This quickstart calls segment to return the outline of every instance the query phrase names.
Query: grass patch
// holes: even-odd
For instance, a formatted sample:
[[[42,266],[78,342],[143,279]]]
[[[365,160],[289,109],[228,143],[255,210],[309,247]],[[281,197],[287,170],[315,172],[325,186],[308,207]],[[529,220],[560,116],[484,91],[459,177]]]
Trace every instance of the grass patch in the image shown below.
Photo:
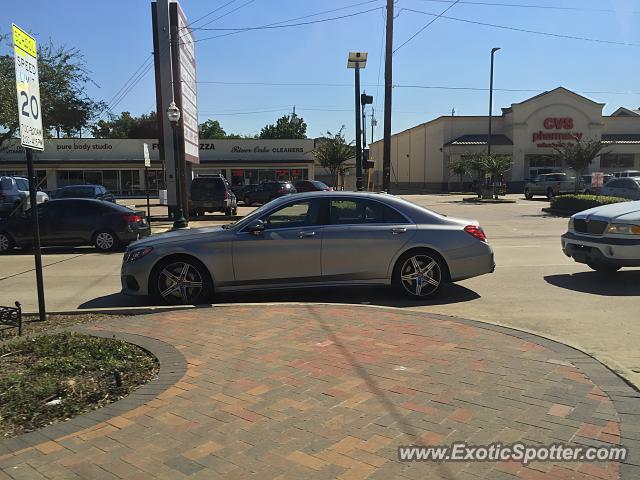
[[[140,347],[116,339],[102,338],[70,332],[62,332],[17,340],[0,346],[0,438],[18,435],[108,404],[125,396],[157,374],[158,366],[156,359]],[[115,370],[121,373],[122,385],[117,387],[114,377]]]
[[[43,333],[49,333],[53,330],[69,327],[75,325],[87,324],[103,320],[110,320],[127,317],[131,315],[117,314],[99,314],[78,312],[77,314],[71,314],[67,315],[59,314],[48,314],[46,322],[40,322],[37,314],[31,314],[23,315],[23,335],[37,335]],[[17,337],[18,329],[13,327],[4,326],[0,326],[0,342]]]
[[[626,198],[596,195],[573,194],[571,195],[564,195],[556,196],[551,199],[550,206],[551,209],[575,213],[600,206],[630,201]]]

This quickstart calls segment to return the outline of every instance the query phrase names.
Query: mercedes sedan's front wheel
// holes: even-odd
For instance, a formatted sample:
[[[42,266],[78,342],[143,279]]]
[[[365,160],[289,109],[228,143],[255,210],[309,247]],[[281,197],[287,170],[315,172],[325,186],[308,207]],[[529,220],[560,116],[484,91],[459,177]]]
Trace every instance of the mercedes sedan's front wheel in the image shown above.
[[[199,304],[208,302],[212,291],[211,277],[205,267],[197,260],[187,257],[175,257],[163,261],[155,268],[150,280],[150,288],[153,295],[159,300],[166,304]]]

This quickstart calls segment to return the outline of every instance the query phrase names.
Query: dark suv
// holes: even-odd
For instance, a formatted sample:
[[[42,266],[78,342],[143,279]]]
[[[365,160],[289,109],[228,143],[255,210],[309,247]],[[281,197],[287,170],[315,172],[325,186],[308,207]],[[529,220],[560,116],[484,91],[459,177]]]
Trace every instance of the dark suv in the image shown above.
[[[189,204],[189,212],[190,216],[196,216],[203,215],[207,212],[222,212],[227,216],[236,215],[237,211],[237,204],[236,197],[232,191],[229,183],[221,174],[214,176],[205,176],[197,177],[191,181]]]
[[[70,185],[58,189],[52,192],[52,198],[60,199],[65,198],[84,198],[102,200],[115,203],[115,196],[102,185]]]
[[[298,193],[304,192],[319,191],[331,191],[334,189],[328,186],[324,183],[320,181],[314,180],[303,180],[299,181],[295,181],[294,185]]]
[[[276,198],[289,194],[297,193],[296,189],[290,181],[277,181],[273,182],[263,182],[254,189],[249,191],[244,194],[244,204],[250,206],[256,203],[264,204]]]

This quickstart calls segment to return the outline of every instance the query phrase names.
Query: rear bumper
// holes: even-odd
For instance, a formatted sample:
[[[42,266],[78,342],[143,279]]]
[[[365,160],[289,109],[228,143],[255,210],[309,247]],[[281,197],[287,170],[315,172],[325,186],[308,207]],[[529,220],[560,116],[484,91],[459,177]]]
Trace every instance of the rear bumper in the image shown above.
[[[447,252],[447,263],[449,268],[451,280],[453,282],[494,272],[496,267],[493,250],[488,243],[478,241],[471,247],[466,247]]]
[[[565,255],[573,259],[579,263],[591,263],[608,265],[621,267],[628,266],[640,266],[640,239],[629,239],[613,237],[589,237],[577,235],[571,232],[566,232],[561,238],[562,249]]]

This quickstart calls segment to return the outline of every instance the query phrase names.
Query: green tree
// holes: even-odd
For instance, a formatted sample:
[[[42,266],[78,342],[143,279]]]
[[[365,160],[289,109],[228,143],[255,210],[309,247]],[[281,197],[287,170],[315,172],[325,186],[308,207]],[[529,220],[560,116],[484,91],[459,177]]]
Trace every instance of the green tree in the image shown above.
[[[449,168],[452,174],[457,175],[462,189],[463,179],[466,175],[471,174],[471,163],[468,159],[463,156],[450,162]]]
[[[155,111],[148,114],[143,114],[139,117],[133,117],[130,113],[125,111],[118,116],[110,115],[108,120],[101,120],[91,127],[92,135],[97,138],[125,138],[140,139],[149,138],[151,139],[159,137],[157,118]]]
[[[226,132],[221,126],[218,120],[210,119],[199,125],[199,134],[201,138],[206,139],[217,139],[228,138]]]
[[[93,82],[81,52],[78,49],[54,46],[51,42],[39,47],[38,67],[40,88],[41,114],[45,135],[50,136],[54,133],[58,136],[69,136],[88,126],[95,117],[107,107],[103,102],[97,102],[86,96],[86,85]],[[6,35],[0,37],[0,49],[5,52],[0,55],[0,129],[4,130],[0,135],[0,150],[7,140],[17,135],[19,128],[13,52],[9,51],[10,41]]]
[[[486,174],[491,176],[491,186],[492,184],[494,198],[498,197],[496,188],[496,184],[502,176],[512,168],[513,163],[510,155],[498,154],[483,154],[481,159],[483,170]]]
[[[355,158],[355,152],[351,144],[347,144],[344,137],[344,127],[343,125],[335,135],[328,131],[325,136],[317,140],[315,148],[313,152],[318,163],[323,167],[328,169],[335,181],[336,188],[339,182],[339,175],[344,175],[349,168],[344,164],[349,160]]]
[[[269,124],[262,128],[259,138],[264,139],[303,139],[307,138],[306,135],[307,126],[302,117],[299,117],[295,115],[285,115],[277,120],[276,124]]]
[[[584,140],[575,136],[575,143],[565,143],[554,146],[555,153],[551,156],[555,159],[566,165],[576,173],[575,192],[578,193],[580,184],[579,180],[597,156],[608,152],[603,151],[605,146],[601,140],[595,139],[588,139]]]

